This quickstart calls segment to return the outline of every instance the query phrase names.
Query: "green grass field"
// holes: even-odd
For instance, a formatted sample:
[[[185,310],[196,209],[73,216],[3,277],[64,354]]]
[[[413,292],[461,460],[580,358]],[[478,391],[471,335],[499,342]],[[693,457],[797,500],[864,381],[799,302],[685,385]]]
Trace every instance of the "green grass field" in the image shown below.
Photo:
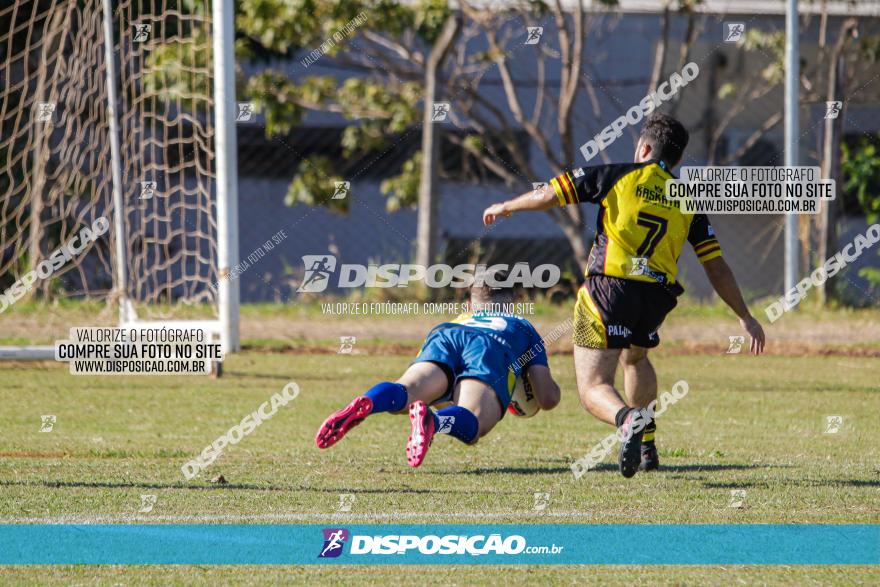
[[[45,363],[0,363],[0,522],[319,523],[326,521],[372,523],[879,523],[880,453],[874,431],[880,404],[876,356],[761,356],[658,352],[655,361],[662,391],[681,378],[689,382],[690,393],[657,421],[663,470],[625,480],[611,461],[575,481],[568,466],[611,430],[583,412],[576,395],[570,354],[555,354],[551,364],[564,392],[560,407],[529,420],[508,417],[476,447],[465,447],[449,438],[438,438],[421,469],[407,468],[404,451],[409,421],[385,414],[371,419],[328,452],[316,449],[312,438],[323,417],[378,380],[393,378],[406,367],[412,353],[380,354],[367,347],[356,355],[248,352],[228,358],[221,380],[198,377],[73,377],[60,365]],[[665,584],[876,584],[876,570],[868,567],[540,567],[432,568],[432,580],[452,585],[497,584],[631,584],[635,581]],[[400,568],[185,567],[40,567],[0,569],[0,585],[56,581],[72,584],[384,584],[400,581]],[[297,381],[302,393],[192,481],[185,481],[179,467],[290,381]],[[835,434],[824,434],[826,415],[843,415],[844,426]],[[550,493],[550,505],[544,512],[533,509],[535,492]],[[349,513],[337,512],[341,493],[356,496]],[[138,513],[144,493],[157,496],[152,512]],[[44,413],[58,417],[52,432],[39,432]],[[745,490],[742,507],[731,507],[732,490]],[[220,474],[229,482],[225,486],[208,482]]]

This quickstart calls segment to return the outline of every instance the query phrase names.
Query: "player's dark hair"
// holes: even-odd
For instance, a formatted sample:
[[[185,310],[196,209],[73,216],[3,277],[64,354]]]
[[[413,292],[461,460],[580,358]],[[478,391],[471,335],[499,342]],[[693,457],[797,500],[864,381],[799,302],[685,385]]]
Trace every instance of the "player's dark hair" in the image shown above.
[[[514,288],[509,286],[499,286],[498,283],[506,282],[509,278],[509,272],[504,270],[499,270],[491,273],[487,272],[485,280],[481,283],[476,283],[470,287],[469,293],[472,304],[508,304],[514,301]]]
[[[651,146],[653,156],[663,161],[672,168],[680,162],[689,140],[689,133],[679,121],[670,116],[656,112],[648,117],[641,131],[640,136],[643,141]]]

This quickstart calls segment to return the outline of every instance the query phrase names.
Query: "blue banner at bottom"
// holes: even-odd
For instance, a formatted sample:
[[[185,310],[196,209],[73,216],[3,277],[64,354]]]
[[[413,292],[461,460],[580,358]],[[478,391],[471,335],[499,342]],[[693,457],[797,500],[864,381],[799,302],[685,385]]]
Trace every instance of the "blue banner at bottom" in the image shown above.
[[[0,525],[0,564],[476,564],[614,564],[618,565],[815,564],[880,564],[880,525],[419,525],[220,525]]]

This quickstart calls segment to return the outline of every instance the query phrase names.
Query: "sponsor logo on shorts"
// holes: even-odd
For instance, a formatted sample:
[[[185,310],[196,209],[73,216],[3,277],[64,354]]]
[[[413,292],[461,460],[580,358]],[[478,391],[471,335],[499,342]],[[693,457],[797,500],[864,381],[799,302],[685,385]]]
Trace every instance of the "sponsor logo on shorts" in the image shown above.
[[[607,326],[607,334],[610,336],[614,336],[623,337],[627,338],[631,336],[631,330],[622,325],[612,324]]]

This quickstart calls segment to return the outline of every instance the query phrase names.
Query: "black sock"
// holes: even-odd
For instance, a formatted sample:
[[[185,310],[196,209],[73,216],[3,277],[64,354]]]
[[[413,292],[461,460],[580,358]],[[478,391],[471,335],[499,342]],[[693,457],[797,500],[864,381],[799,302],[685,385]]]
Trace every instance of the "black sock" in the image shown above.
[[[615,419],[615,424],[618,428],[621,426],[626,415],[630,409],[628,406],[625,406],[619,410],[616,414]]]

